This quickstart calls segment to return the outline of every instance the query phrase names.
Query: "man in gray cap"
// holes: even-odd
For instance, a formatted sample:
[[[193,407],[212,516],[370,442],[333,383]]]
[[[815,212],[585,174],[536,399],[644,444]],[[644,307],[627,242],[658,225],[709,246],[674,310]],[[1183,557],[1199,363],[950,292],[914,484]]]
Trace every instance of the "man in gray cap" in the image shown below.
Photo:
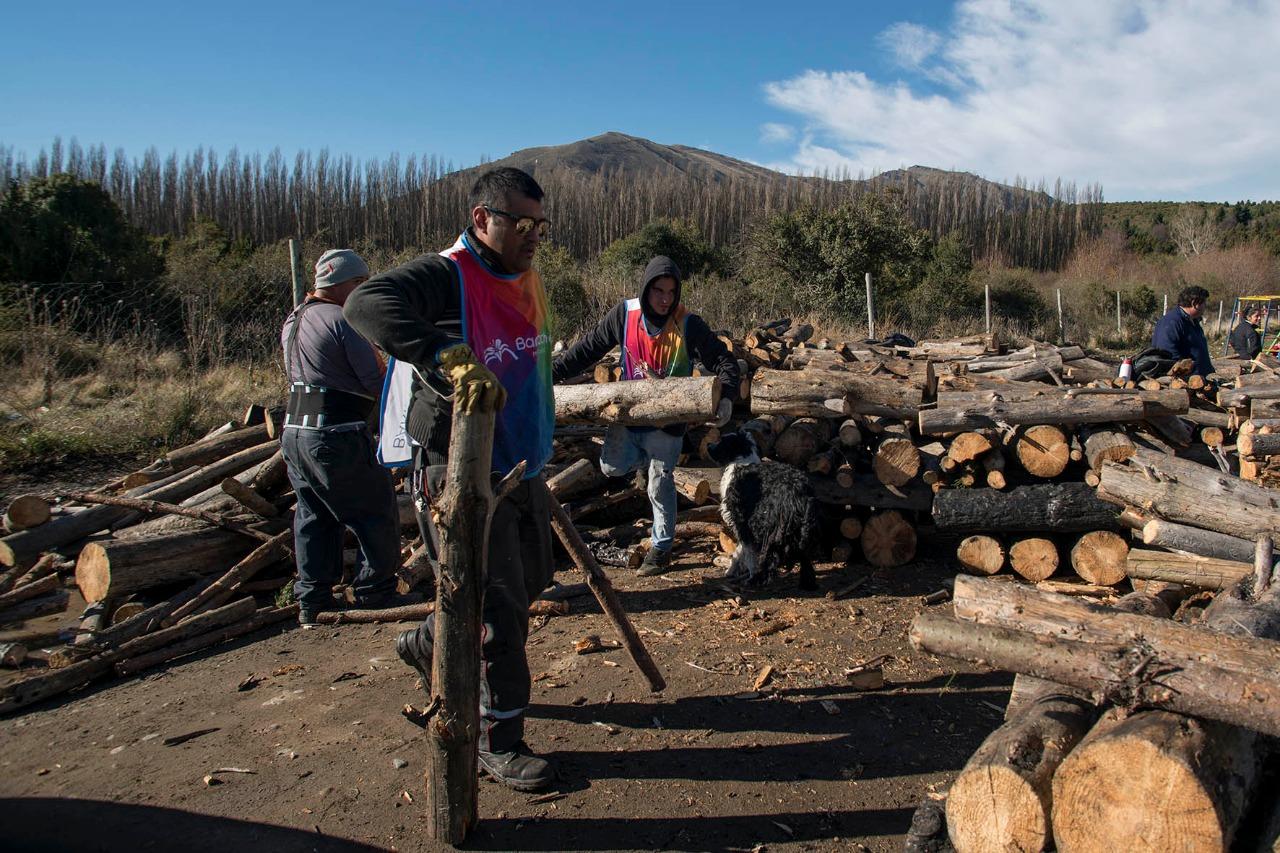
[[[398,515],[390,474],[376,460],[367,420],[380,394],[385,366],[371,344],[354,331],[343,317],[342,307],[352,292],[369,278],[369,268],[361,257],[349,248],[326,251],[315,264],[315,290],[286,318],[281,335],[290,393],[281,446],[297,499],[294,526],[298,578],[295,588],[301,626],[314,627],[318,612],[335,608],[331,587],[341,579],[344,528],[350,528],[358,541],[360,565],[352,586],[358,607],[383,607],[397,602],[394,589],[399,553]]]

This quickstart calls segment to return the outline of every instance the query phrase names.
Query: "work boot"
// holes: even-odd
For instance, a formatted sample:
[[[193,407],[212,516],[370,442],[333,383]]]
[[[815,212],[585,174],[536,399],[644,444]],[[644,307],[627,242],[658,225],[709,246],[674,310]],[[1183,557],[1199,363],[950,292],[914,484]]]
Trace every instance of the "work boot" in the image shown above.
[[[638,571],[638,575],[647,577],[665,574],[671,570],[671,553],[670,549],[649,548]]]
[[[298,613],[298,624],[304,629],[315,629],[319,624],[317,617],[320,611],[303,607],[300,607]]]
[[[515,790],[523,792],[533,792],[545,789],[554,781],[555,774],[549,762],[533,754],[525,743],[521,740],[513,750],[504,752],[489,752],[481,749],[478,754],[480,771],[497,781]]]
[[[421,627],[401,632],[397,638],[395,646],[397,654],[403,662],[417,670],[420,675],[424,691],[429,697],[431,693],[431,676],[433,652],[433,644],[427,632]]]

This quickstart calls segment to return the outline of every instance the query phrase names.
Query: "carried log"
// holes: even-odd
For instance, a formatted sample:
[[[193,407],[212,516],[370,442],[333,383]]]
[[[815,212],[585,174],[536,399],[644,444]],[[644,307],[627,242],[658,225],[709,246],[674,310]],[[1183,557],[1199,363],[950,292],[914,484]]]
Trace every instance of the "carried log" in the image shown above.
[[[1253,573],[1252,554],[1249,562],[1226,560],[1187,554],[1181,554],[1135,548],[1130,550],[1126,558],[1125,571],[1129,577],[1146,580],[1156,580],[1180,584],[1200,589],[1217,590],[1228,589]]]
[[[76,565],[76,582],[87,602],[101,601],[109,595],[117,596],[177,581],[196,578],[223,571],[254,549],[256,543],[237,533],[219,529],[190,531],[144,539],[91,542],[82,549]]]
[[[617,382],[603,384],[555,385],[555,411],[557,424],[618,424],[632,426],[661,426],[714,420],[721,393],[719,379],[715,376]]]
[[[1040,582],[1050,577],[1057,571],[1059,564],[1059,554],[1056,544],[1051,540],[1040,537],[1027,537],[1016,541],[1010,546],[1008,554],[1010,567],[1018,575],[1031,582]]]
[[[1249,540],[1161,519],[1150,519],[1141,526],[1142,540],[1144,544],[1204,557],[1248,563],[1253,558],[1255,543]]]
[[[1070,446],[1066,436],[1058,427],[1047,425],[1035,425],[1024,430],[1015,442],[1015,452],[1020,463],[1026,471],[1034,476],[1050,480],[1060,475],[1065,469],[1070,457]]]
[[[1003,545],[995,538],[983,535],[973,535],[963,539],[957,548],[957,559],[963,570],[971,574],[986,576],[997,574],[1005,566],[1006,554]]]
[[[595,490],[604,484],[606,478],[596,463],[588,459],[579,459],[548,480],[548,486],[554,496],[562,502],[567,501],[578,495]]]
[[[869,563],[880,568],[899,566],[911,561],[916,556],[917,538],[914,526],[898,510],[886,510],[873,515],[864,523],[861,535],[861,542],[864,555]]]
[[[1158,416],[1185,412],[1188,407],[1187,392],[1171,391],[1149,392],[1144,399],[1134,395],[1083,394],[1074,396],[1064,393],[1061,397],[1032,400],[1025,402],[995,402],[985,406],[936,408],[919,412],[919,430],[925,434],[940,434],[993,428],[1005,425],[1068,425],[1072,424],[1139,421]]]
[[[1130,549],[1125,539],[1112,531],[1093,531],[1083,535],[1071,549],[1071,563],[1075,573],[1088,583],[1106,586],[1115,585],[1126,577],[1126,562]]]
[[[1086,532],[1099,529],[1118,530],[1117,509],[1098,498],[1093,489],[1082,483],[1069,482],[1022,486],[1003,491],[993,489],[941,490],[933,499],[932,512],[935,525],[942,532],[1026,532],[1031,533],[1054,532]]]
[[[923,390],[894,378],[839,369],[789,371],[761,369],[753,375],[751,407],[752,414],[788,414],[806,416],[839,416],[843,414],[867,414],[914,418],[923,401]],[[843,411],[830,409],[826,402],[835,399],[844,400]]]
[[[50,520],[52,512],[49,502],[40,496],[27,494],[16,496],[9,504],[4,514],[3,520],[5,528],[12,532],[36,527]]]

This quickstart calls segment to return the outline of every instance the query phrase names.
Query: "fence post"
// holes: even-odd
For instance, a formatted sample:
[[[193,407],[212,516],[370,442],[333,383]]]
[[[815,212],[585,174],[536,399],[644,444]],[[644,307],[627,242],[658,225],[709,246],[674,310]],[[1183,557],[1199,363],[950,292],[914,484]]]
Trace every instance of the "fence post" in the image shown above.
[[[991,332],[992,323],[991,320],[991,297],[989,284],[984,286],[985,304],[985,329],[988,336]]]
[[[865,275],[867,311],[868,339],[875,340],[875,316],[873,296],[872,274],[868,271]]]
[[[1166,293],[1163,300],[1163,313],[1168,313],[1168,294]]]
[[[1116,324],[1117,334],[1120,334],[1122,330],[1121,325],[1121,295],[1120,291],[1116,291]]]
[[[1215,327],[1215,336],[1221,334],[1221,330],[1223,313],[1223,300],[1220,300],[1217,319]]]
[[[289,238],[290,261],[292,282],[292,293],[293,307],[297,307],[305,299],[306,289],[302,274],[302,263],[300,246],[297,240]]]
[[[1063,310],[1062,305],[1061,290],[1057,288],[1056,295],[1058,319],[1059,341],[1060,344],[1065,344],[1065,330]]]

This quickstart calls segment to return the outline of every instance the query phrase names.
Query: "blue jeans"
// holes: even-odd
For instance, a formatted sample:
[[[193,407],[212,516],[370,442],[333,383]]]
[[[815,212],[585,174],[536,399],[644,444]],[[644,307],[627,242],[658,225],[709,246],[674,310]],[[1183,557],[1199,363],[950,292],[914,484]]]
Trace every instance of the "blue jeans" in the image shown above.
[[[638,470],[647,463],[648,493],[653,510],[652,541],[654,550],[665,551],[672,547],[677,507],[677,494],[673,475],[683,444],[683,435],[672,435],[660,429],[638,429],[615,425],[609,428],[601,453],[601,471],[608,476],[622,476]]]
[[[332,607],[331,586],[341,580],[344,528],[351,528],[359,547],[359,569],[351,587],[358,601],[393,591],[400,558],[400,537],[398,511],[389,472],[376,462],[369,430],[363,428],[338,432],[285,428],[281,442],[289,478],[297,496],[294,523],[295,551],[299,577],[295,585],[296,598],[304,608],[318,610]]]

